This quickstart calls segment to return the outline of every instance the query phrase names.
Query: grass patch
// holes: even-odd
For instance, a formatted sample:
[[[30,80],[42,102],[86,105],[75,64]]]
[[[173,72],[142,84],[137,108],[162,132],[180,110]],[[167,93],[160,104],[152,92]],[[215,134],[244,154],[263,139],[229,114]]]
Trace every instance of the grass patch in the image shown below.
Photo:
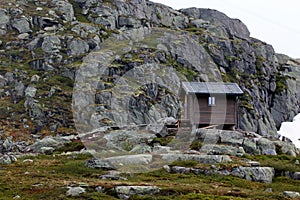
[[[190,148],[193,150],[197,150],[195,151],[201,150],[201,149],[203,145],[203,143],[199,141],[194,140],[190,146]]]
[[[89,21],[87,17],[88,16],[83,15],[82,12],[82,7],[79,6],[81,5],[73,0],[68,1],[72,4],[74,10],[74,14],[76,18],[79,22],[85,23],[89,23]]]
[[[294,164],[297,159],[299,160],[300,158],[298,157],[294,157],[286,155],[279,155],[275,156],[271,155],[258,155],[254,156],[245,156],[246,158],[260,162],[261,166],[273,167],[275,170],[277,176],[283,175],[285,171],[296,172],[300,171],[300,166]]]
[[[286,177],[281,176],[279,177],[274,178],[273,183],[269,186],[275,191],[281,192],[286,191],[295,191],[300,193],[299,182],[300,181],[290,179]]]
[[[276,88],[275,92],[276,94],[280,94],[282,92],[287,90],[288,88],[287,89],[287,84],[286,82],[288,78],[288,77],[285,76],[280,74],[281,73],[277,73],[275,77],[276,77]]]
[[[50,156],[43,155],[36,157],[25,157],[10,165],[0,165],[0,193],[1,199],[11,199],[18,194],[23,199],[67,199],[66,194],[67,187],[73,183],[85,182],[89,185],[94,185],[97,183],[97,179],[93,178],[105,173],[103,171],[94,169],[86,168],[84,165],[85,160],[91,158],[91,155],[62,156]],[[32,159],[33,162],[22,162],[27,159]]]
[[[283,199],[282,191],[286,190],[299,191],[299,181],[290,180],[284,177],[277,177],[272,184],[257,183],[235,177],[227,176],[213,175],[177,174],[169,173],[162,169],[145,173],[129,174],[121,175],[127,177],[128,181],[99,180],[98,177],[106,172],[102,170],[86,168],[83,163],[93,156],[85,154],[85,155],[62,156],[54,155],[43,155],[36,157],[25,157],[10,165],[0,165],[0,193],[1,199],[11,199],[18,194],[23,199],[74,199],[66,196],[67,186],[83,183],[87,183],[86,193],[75,199],[116,199],[115,194],[110,192],[110,189],[118,185],[154,185],[160,188],[161,192],[156,195],[148,196],[132,196],[131,199],[262,199]],[[265,160],[273,159],[279,162],[286,161],[292,161],[292,158],[283,156],[274,157],[264,156],[257,156],[250,159]],[[178,161],[171,164],[189,167],[198,164],[193,161]],[[98,193],[94,191],[97,186],[102,186],[106,189],[104,193]],[[271,193],[265,191],[266,188],[272,188],[273,192]],[[34,162],[22,162],[27,159],[32,159]]]
[[[85,148],[84,144],[79,140],[78,141],[74,141],[64,144],[64,147],[62,147],[56,150],[55,153],[70,152],[75,151],[79,151],[83,149],[84,148]]]
[[[218,175],[207,176],[205,175],[183,174],[170,174],[162,170],[159,170],[147,173],[139,174],[133,177],[129,177],[129,181],[147,182],[149,184],[157,185],[162,189],[160,194],[156,195],[153,199],[222,199],[277,199],[281,195],[278,193],[273,193],[271,194],[264,191],[268,186],[267,184],[253,182],[235,177],[228,176],[226,177]]]
[[[47,84],[50,86],[57,85],[61,87],[63,88],[61,89],[66,89],[68,91],[72,89],[73,88],[73,84],[74,84],[73,80],[70,79],[66,77],[58,75],[55,75],[53,76],[47,80]]]
[[[246,108],[248,110],[254,110],[254,108],[252,96],[246,92],[243,94],[244,95],[240,97],[240,106]]]
[[[174,66],[177,71],[182,74],[186,77],[188,81],[193,81],[194,79],[198,74],[197,72],[193,71],[193,70],[188,68],[181,65],[175,64]]]
[[[176,160],[178,161],[175,161],[168,166],[175,166],[190,167],[194,167],[198,165],[198,162],[194,160],[183,160],[185,161],[181,160]]]
[[[174,136],[166,136],[168,137],[163,137],[157,138],[159,137],[154,138],[151,143],[152,145],[156,143],[158,143],[162,146],[165,146],[169,144],[174,138]]]

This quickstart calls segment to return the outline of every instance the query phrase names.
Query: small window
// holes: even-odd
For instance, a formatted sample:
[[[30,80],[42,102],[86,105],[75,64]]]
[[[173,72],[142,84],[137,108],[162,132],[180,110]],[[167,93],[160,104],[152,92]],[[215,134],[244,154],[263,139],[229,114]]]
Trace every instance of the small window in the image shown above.
[[[215,102],[215,97],[209,97],[208,100],[208,106],[215,106],[216,105]]]

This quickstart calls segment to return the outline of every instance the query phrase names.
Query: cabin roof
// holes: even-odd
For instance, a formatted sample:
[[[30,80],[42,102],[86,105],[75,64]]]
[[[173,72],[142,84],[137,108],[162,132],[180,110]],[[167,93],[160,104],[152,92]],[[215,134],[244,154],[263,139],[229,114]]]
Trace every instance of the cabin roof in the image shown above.
[[[186,93],[203,94],[218,94],[237,95],[241,95],[244,93],[243,92],[239,86],[235,83],[214,82],[182,82],[182,87]]]

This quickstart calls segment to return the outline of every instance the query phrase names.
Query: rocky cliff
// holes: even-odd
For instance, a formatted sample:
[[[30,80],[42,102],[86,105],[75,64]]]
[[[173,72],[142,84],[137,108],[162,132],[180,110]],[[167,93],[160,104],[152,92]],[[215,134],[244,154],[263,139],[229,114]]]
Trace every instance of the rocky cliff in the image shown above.
[[[167,116],[179,117],[182,106],[178,98],[178,89],[181,81],[219,81],[239,83],[244,92],[240,100],[240,129],[256,132],[264,136],[277,136],[276,130],[280,127],[281,122],[290,120],[299,112],[300,88],[300,62],[287,56],[276,54],[272,46],[250,36],[248,29],[240,20],[229,18],[224,14],[215,10],[192,8],[175,11],[169,7],[144,0],[123,1],[119,0],[19,0],[15,2],[7,0],[1,4],[0,18],[0,128],[4,134],[23,139],[52,133],[59,134],[70,134],[76,132],[75,124],[80,131],[84,131],[108,125],[139,124],[150,123]]]

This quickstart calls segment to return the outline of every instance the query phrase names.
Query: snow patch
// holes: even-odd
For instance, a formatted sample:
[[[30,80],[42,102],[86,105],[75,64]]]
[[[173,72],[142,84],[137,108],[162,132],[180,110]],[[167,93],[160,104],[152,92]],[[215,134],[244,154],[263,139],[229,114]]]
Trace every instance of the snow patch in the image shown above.
[[[288,138],[294,143],[297,148],[300,148],[300,114],[298,114],[298,115],[294,117],[292,122],[283,122],[281,126],[279,131],[277,132],[282,136],[284,136]]]

